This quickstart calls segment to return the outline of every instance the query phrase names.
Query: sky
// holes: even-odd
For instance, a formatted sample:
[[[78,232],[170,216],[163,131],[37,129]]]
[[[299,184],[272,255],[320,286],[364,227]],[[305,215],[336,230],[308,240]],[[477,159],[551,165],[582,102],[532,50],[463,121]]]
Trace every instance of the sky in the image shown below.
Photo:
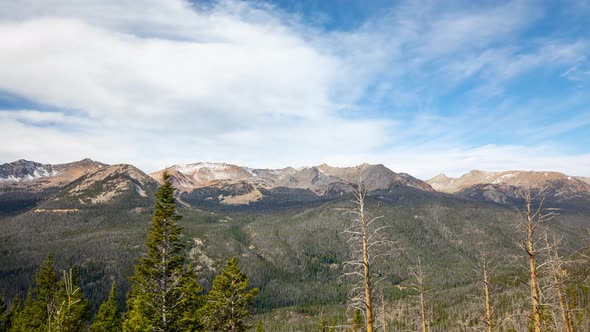
[[[20,1],[0,0],[0,163],[24,159],[47,163],[60,163],[89,158],[111,164],[130,163],[149,173],[168,166],[202,161],[225,162],[260,168],[319,165],[351,166],[363,163],[381,163],[393,170],[426,179],[440,173],[455,177],[471,170],[549,170],[590,177],[590,1],[580,0],[544,1],[426,1],[337,0],[267,1],[107,0],[26,0]]]

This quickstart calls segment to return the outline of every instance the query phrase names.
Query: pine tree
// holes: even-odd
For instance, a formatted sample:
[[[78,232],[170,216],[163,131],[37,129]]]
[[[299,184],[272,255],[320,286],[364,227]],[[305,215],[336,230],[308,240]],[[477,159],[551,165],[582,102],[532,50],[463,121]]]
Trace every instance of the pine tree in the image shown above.
[[[258,292],[257,288],[248,290],[248,276],[242,273],[239,267],[237,258],[234,257],[227,261],[225,269],[219,275],[215,277],[212,289],[206,297],[206,303],[200,312],[207,331],[223,331],[232,332],[245,331],[250,327],[245,321],[251,314],[248,308],[252,305],[252,301]]]
[[[318,330],[321,332],[326,332],[327,330],[327,326],[328,324],[325,316],[323,312],[321,312],[320,315],[318,323]]]
[[[11,331],[13,326],[14,326],[22,310],[21,301],[19,297],[15,296],[12,300],[11,302],[10,309],[7,314],[4,327],[0,331]]]
[[[53,258],[50,254],[42,265],[41,265],[39,273],[35,276],[36,283],[36,287],[35,291],[37,296],[33,304],[32,316],[28,317],[32,325],[39,329],[45,330],[45,326],[50,325],[50,320],[56,309],[56,304],[55,299],[58,288],[58,276],[53,267]]]
[[[354,312],[351,324],[352,326],[352,331],[359,332],[357,331],[361,331],[364,323],[364,319],[362,313],[360,309],[356,309]]]
[[[196,273],[192,265],[189,265],[182,279],[181,286],[182,284],[181,291],[183,295],[178,304],[183,309],[180,320],[179,327],[184,331],[201,331],[203,328],[201,320],[199,315],[197,315],[197,311],[202,307],[203,296],[201,294],[203,290],[202,286],[198,282]]]
[[[58,289],[58,277],[53,267],[53,260],[50,254],[41,266],[39,271],[35,277],[36,285],[34,290],[30,289],[27,294],[26,300],[22,309],[14,319],[12,326],[11,331],[45,331],[49,328],[56,309],[56,296]]]
[[[261,320],[258,320],[256,327],[255,332],[265,332],[265,330],[263,324]]]
[[[10,326],[10,320],[8,306],[5,302],[1,296],[0,299],[0,332],[3,332],[8,330]]]
[[[113,282],[108,299],[108,300],[102,303],[96,315],[93,320],[92,324],[90,325],[89,332],[115,332],[120,331],[120,319],[119,308],[116,297],[116,286],[115,282]]]
[[[78,272],[76,268],[70,268],[69,272],[63,271],[63,275],[56,298],[56,309],[52,320],[56,330],[66,332],[81,331],[85,326],[89,318],[91,303],[83,297],[81,290],[78,286],[79,282]]]
[[[169,179],[169,174],[165,173],[163,184],[158,190],[155,196],[155,209],[146,244],[148,250],[146,254],[135,267],[135,274],[131,278],[132,290],[128,298],[128,309],[123,326],[124,331],[166,331],[189,330],[199,324],[193,324],[189,327],[182,325],[187,323],[186,318],[189,311],[193,316],[198,306],[197,295],[201,290],[192,271],[187,271],[183,254],[184,246],[180,240],[181,230],[176,223],[182,218],[176,212],[176,207],[174,195],[174,188]],[[190,283],[191,289],[186,287]]]
[[[30,316],[30,314],[26,312],[29,311],[33,308],[33,290],[30,288],[27,293],[24,304],[21,308],[20,305],[20,299],[18,302],[18,307],[13,306],[12,310],[14,310],[12,318],[12,322],[11,327],[9,331],[14,332],[27,332],[27,323],[28,321],[27,316]]]

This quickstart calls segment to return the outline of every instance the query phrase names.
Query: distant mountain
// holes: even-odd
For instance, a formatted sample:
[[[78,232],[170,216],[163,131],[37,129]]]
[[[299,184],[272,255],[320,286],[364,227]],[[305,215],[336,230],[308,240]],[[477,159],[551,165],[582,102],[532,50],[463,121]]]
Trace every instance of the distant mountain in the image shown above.
[[[157,182],[142,171],[132,165],[122,164],[117,165],[105,166],[93,172],[85,175],[67,185],[42,206],[42,208],[52,208],[56,209],[65,208],[83,208],[94,205],[103,204],[121,204],[133,207],[149,206],[153,195],[158,186]]]
[[[494,277],[504,290],[495,294],[495,303],[527,293],[525,287],[510,283],[521,273],[517,267],[522,250],[517,246],[521,235],[516,229],[515,198],[522,185],[539,183],[536,188],[552,195],[547,207],[560,209],[555,221],[546,224],[550,232],[563,236],[562,249],[564,257],[586,246],[590,210],[584,189],[587,184],[583,179],[542,173],[510,176],[514,172],[490,173],[475,182],[476,172],[470,174],[472,181],[453,193],[436,192],[430,185],[407,174],[393,172],[385,166],[364,164],[357,167],[340,168],[323,165],[302,168],[256,169],[227,164],[199,163],[167,168],[177,188],[178,211],[183,217],[179,224],[184,230],[181,239],[205,289],[209,289],[212,281],[229,257],[240,257],[240,264],[248,275],[252,286],[261,289],[255,305],[259,312],[281,311],[281,317],[295,308],[310,310],[329,308],[340,315],[347,298],[347,288],[342,282],[342,267],[352,259],[347,235],[343,231],[355,217],[341,212],[353,207],[351,191],[360,171],[369,192],[366,203],[367,212],[379,217],[383,237],[396,242],[394,259],[386,258],[375,265],[381,277],[385,295],[411,303],[414,293],[407,288],[412,280],[409,274],[418,256],[428,268],[433,305],[440,309],[437,315],[444,317],[433,330],[454,332],[456,318],[468,314],[475,321],[480,314],[469,299],[480,281],[473,269],[475,256],[481,253],[491,253],[503,263]],[[60,269],[75,265],[79,268],[81,290],[96,305],[105,301],[114,280],[120,288],[119,301],[130,288],[129,277],[133,272],[133,266],[145,253],[144,243],[151,218],[153,198],[163,171],[148,175],[131,165],[105,165],[87,160],[70,164],[70,168],[20,161],[3,168],[5,176],[0,189],[0,288],[7,298],[17,295],[24,297],[34,278],[39,265],[48,254],[54,254],[56,267]],[[30,203],[14,211],[1,198],[7,193]],[[432,186],[459,180],[440,175]],[[588,275],[586,265],[578,274],[581,281]],[[520,177],[531,182],[502,182]],[[317,316],[309,316],[312,326],[317,326]],[[287,324],[284,329],[268,328],[273,331],[293,330]],[[282,325],[284,318],[272,319]],[[21,188],[9,192],[7,188]],[[57,180],[61,173],[64,181]]]
[[[58,164],[54,165],[48,164],[42,164],[35,162],[22,159],[17,161],[0,165],[0,187],[22,187],[42,189],[50,187],[61,187],[86,174],[87,174],[107,165],[87,158],[79,161],[63,164]]]
[[[30,208],[72,182],[86,174],[94,172],[108,165],[88,159],[86,159],[70,163],[53,165],[34,162],[21,159],[17,161],[0,165],[0,215],[5,214],[9,214]]]
[[[435,190],[473,199],[489,201],[497,203],[508,203],[519,199],[519,193],[524,189],[529,189],[553,201],[558,202],[590,198],[590,182],[583,178],[569,176],[558,172],[513,171],[497,172],[487,172],[474,170],[458,178],[452,178],[442,174],[438,175],[427,181]]]
[[[410,187],[427,191],[434,191],[430,185],[407,174],[394,172],[382,165],[375,165],[363,164],[356,167],[347,167],[343,168],[333,167],[324,164],[312,167],[305,167],[297,169],[291,167],[280,169],[256,169],[223,163],[196,163],[185,165],[176,165],[149,175],[161,183],[163,171],[167,171],[171,176],[171,181],[181,193],[181,197],[191,200],[201,200],[216,201],[222,204],[233,205],[247,204],[261,200],[265,197],[280,195],[285,199],[288,195],[290,200],[313,200],[317,198],[326,198],[353,191],[353,185],[358,182],[359,172],[368,191],[385,191],[399,187]]]
[[[590,184],[590,177],[575,177],[578,179],[589,184]]]

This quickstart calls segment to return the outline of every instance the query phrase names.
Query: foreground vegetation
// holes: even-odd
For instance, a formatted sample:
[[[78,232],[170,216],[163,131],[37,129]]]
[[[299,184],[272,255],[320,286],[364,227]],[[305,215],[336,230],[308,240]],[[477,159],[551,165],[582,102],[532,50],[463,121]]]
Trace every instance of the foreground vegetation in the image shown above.
[[[215,279],[231,269],[227,259],[238,257],[249,282],[260,291],[254,298],[249,294],[255,316],[245,324],[269,331],[349,330],[363,326],[367,319],[348,307],[351,281],[342,277],[344,264],[355,259],[345,231],[353,220],[341,211],[354,209],[349,196],[309,207],[267,208],[253,212],[246,209],[203,210],[179,209],[184,219],[173,218],[184,231],[166,231],[175,238],[171,270],[178,288],[169,293],[187,300],[182,309],[172,310],[178,329],[214,330],[215,317],[222,317],[217,310],[205,307],[208,297],[224,298]],[[511,209],[408,188],[399,188],[392,192],[368,195],[364,206],[380,218],[383,238],[396,242],[389,253],[371,267],[376,280],[372,287],[375,330],[385,327],[387,331],[421,330],[423,326],[419,292],[414,272],[419,258],[423,267],[424,317],[429,331],[467,331],[488,329],[480,263],[483,255],[491,262],[488,283],[493,331],[525,331],[531,327],[530,274],[523,266],[529,259],[517,244],[522,237],[517,225],[519,216]],[[18,322],[16,313],[26,311],[27,301],[41,308],[38,283],[27,300],[24,296],[36,281],[34,277],[54,265],[67,273],[54,273],[53,311],[42,318],[39,327],[64,321],[61,306],[68,294],[72,300],[79,318],[64,320],[83,322],[79,327],[105,331],[107,326],[125,326],[129,330],[151,329],[138,323],[160,324],[140,317],[162,316],[163,309],[143,305],[157,302],[138,290],[157,283],[148,280],[158,260],[148,253],[157,247],[153,231],[158,210],[122,204],[116,208],[109,206],[80,207],[77,213],[50,214],[31,211],[21,215],[2,219],[0,279],[5,299],[17,296],[4,310],[3,322]],[[562,278],[559,282],[568,304],[572,325],[579,331],[589,330],[588,253],[588,214],[574,210],[562,212],[552,220],[539,226],[536,239],[541,246],[545,231],[563,238],[559,245]],[[537,254],[542,331],[565,330],[548,253],[543,249]],[[52,264],[41,262],[51,252],[55,253]],[[154,216],[151,225],[145,224],[150,213]],[[134,270],[132,262],[139,262]]]
[[[127,297],[125,312],[121,314],[116,299],[116,286],[114,281],[107,301],[102,304],[91,323],[87,320],[90,316],[90,304],[80,292],[78,274],[75,268],[63,272],[63,277],[59,279],[53,265],[53,259],[51,255],[45,260],[35,278],[35,288],[30,288],[23,306],[17,296],[13,299],[9,312],[6,305],[2,305],[0,330],[13,332],[40,331],[83,331],[87,326],[90,331],[244,331],[250,327],[246,321],[249,316],[253,298],[259,289],[249,289],[248,277],[242,273],[235,257],[228,260],[225,269],[214,280],[212,290],[204,296],[192,265],[187,264],[180,238],[182,230],[176,224],[182,217],[176,213],[174,188],[165,174],[165,182],[158,190],[155,196],[155,208],[146,244],[148,250],[135,267],[135,274],[131,277],[132,287]]]

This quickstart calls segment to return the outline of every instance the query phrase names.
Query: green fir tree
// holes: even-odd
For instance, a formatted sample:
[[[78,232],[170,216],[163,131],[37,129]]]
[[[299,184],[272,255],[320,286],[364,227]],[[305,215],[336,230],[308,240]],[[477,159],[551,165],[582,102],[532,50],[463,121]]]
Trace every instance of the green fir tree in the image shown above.
[[[6,324],[3,330],[0,331],[11,331],[13,326],[14,326],[22,310],[21,299],[17,296],[15,296],[12,300],[11,302],[10,309],[6,318],[5,324]]]
[[[135,267],[135,274],[131,277],[132,289],[128,299],[128,308],[123,326],[123,331],[185,331],[196,330],[198,325],[194,316],[199,304],[197,299],[201,290],[192,271],[188,271],[185,263],[184,246],[180,239],[182,230],[177,224],[181,217],[177,214],[174,193],[175,189],[171,183],[169,174],[164,173],[164,182],[159,188],[155,196],[155,209],[146,244],[148,250],[146,254]],[[190,322],[186,321],[189,316],[193,316]]]
[[[63,277],[59,284],[59,289],[56,298],[56,307],[53,319],[55,330],[66,332],[82,331],[86,325],[89,318],[91,305],[88,300],[84,298],[79,286],[79,279],[76,267],[74,267],[67,271],[63,271]]]
[[[265,330],[263,324],[261,320],[258,320],[256,327],[255,332],[265,332]]]
[[[33,306],[33,290],[29,288],[24,302],[24,306],[20,307],[20,299],[18,303],[19,308],[12,307],[15,309],[13,314],[11,327],[10,327],[9,331],[14,332],[23,332],[27,331],[27,316],[26,309],[30,310]]]
[[[231,332],[246,331],[250,326],[246,324],[245,320],[251,316],[250,309],[253,299],[259,291],[255,288],[249,290],[248,280],[248,276],[242,273],[239,267],[237,258],[234,257],[227,261],[225,269],[214,280],[212,288],[206,297],[206,303],[202,309],[201,314],[205,327],[207,331],[224,331]]]
[[[113,281],[111,288],[108,299],[103,303],[102,303],[89,328],[89,332],[116,332],[120,331],[120,319],[119,306],[117,302],[116,295],[116,285]]]
[[[354,312],[353,317],[351,322],[352,324],[352,330],[356,332],[359,331],[361,331],[364,324],[364,318],[362,313],[361,310],[357,309]]]
[[[30,289],[27,294],[26,300],[22,309],[14,319],[12,326],[11,331],[24,331],[28,332],[41,331],[46,331],[50,329],[56,308],[56,295],[59,287],[57,274],[54,269],[52,256],[50,254],[41,266],[39,271],[35,277],[36,285],[34,290]]]
[[[0,297],[0,332],[4,332],[9,330],[10,325],[10,320],[8,306],[2,297]]]

